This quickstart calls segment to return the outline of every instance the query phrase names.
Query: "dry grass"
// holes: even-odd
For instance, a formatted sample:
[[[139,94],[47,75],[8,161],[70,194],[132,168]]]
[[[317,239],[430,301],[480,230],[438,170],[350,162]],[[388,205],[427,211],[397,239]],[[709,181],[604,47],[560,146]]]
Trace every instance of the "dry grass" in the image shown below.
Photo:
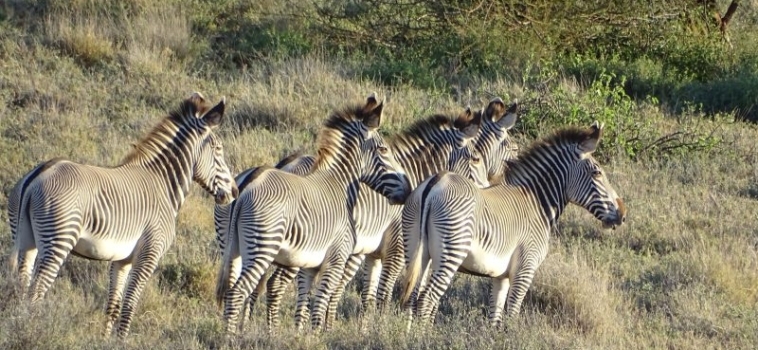
[[[755,348],[758,343],[758,172],[755,141],[758,131],[750,125],[718,122],[721,144],[711,153],[632,163],[616,157],[607,166],[611,180],[630,208],[627,224],[613,232],[603,231],[591,216],[583,210],[572,206],[561,220],[561,232],[553,238],[549,256],[537,274],[521,314],[503,332],[488,328],[484,314],[488,280],[459,275],[441,304],[437,327],[422,333],[405,333],[405,318],[392,314],[372,316],[365,332],[356,321],[360,296],[351,287],[340,307],[340,319],[335,330],[324,335],[296,334],[292,324],[294,297],[291,287],[284,306],[283,329],[275,336],[267,336],[262,305],[255,307],[258,318],[232,347],[308,349],[343,348],[458,348],[577,348],[618,349],[641,348]],[[15,181],[39,161],[59,156],[103,166],[116,164],[129,150],[129,146],[182,98],[197,89],[213,99],[226,95],[229,108],[222,132],[229,161],[235,170],[273,162],[292,150],[313,151],[314,134],[331,109],[362,100],[371,90],[389,98],[383,127],[390,132],[432,112],[457,110],[469,102],[476,109],[491,98],[487,91],[497,91],[506,99],[517,98],[523,89],[518,82],[480,78],[479,90],[458,95],[443,94],[404,87],[389,88],[352,77],[342,66],[322,57],[261,63],[233,73],[207,71],[187,58],[194,49],[190,26],[177,0],[154,6],[152,2],[126,1],[130,17],[110,17],[98,3],[81,0],[67,8],[54,1],[41,40],[27,40],[22,30],[0,32],[0,218],[6,221],[6,196]],[[42,305],[32,307],[20,301],[4,257],[0,263],[0,349],[218,348],[222,343],[222,316],[211,300],[218,263],[212,224],[212,201],[196,188],[179,215],[176,239],[142,297],[129,339],[125,344],[100,336],[107,285],[106,264],[71,257]],[[664,131],[679,125],[657,108],[646,106],[647,117]],[[6,257],[10,249],[9,226],[0,224],[0,254]],[[709,131],[714,124],[699,126]]]

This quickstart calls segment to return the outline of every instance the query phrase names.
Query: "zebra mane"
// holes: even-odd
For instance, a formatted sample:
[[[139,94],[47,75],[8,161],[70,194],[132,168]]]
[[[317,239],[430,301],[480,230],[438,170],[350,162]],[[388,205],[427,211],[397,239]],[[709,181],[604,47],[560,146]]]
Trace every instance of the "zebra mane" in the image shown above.
[[[412,159],[422,165],[422,168],[430,167],[435,169],[438,161],[437,156],[443,149],[440,143],[449,141],[449,136],[440,136],[443,134],[448,134],[454,130],[460,129],[463,125],[456,125],[459,121],[458,117],[437,114],[416,121],[411,125],[393,136],[388,140],[393,149],[395,156],[404,165],[406,160]],[[412,171],[407,168],[406,171]],[[424,179],[417,179],[420,181]]]
[[[555,148],[559,148],[566,145],[573,144],[578,144],[588,139],[593,133],[593,129],[581,128],[572,126],[557,130],[553,134],[533,142],[528,149],[523,152],[515,159],[506,161],[507,169],[505,176],[507,180],[512,175],[519,173],[546,152],[546,149]]]
[[[355,123],[362,122],[368,117],[372,115],[371,111],[365,110],[364,105],[356,104],[334,112],[324,121],[317,138],[317,154],[316,161],[311,169],[316,169],[321,163],[328,162],[335,156],[342,146],[345,133],[348,130],[354,128]]]
[[[140,141],[132,144],[132,148],[120,163],[121,164],[129,163],[155,153],[154,144],[165,144],[167,139],[172,139],[181,126],[189,124],[197,119],[196,115],[201,115],[213,107],[198,95],[195,95],[183,101],[178,108],[173,110],[146,134]]]
[[[288,165],[299,158],[305,154],[300,150],[298,150],[283,158],[274,166],[275,168],[280,169]]]
[[[451,130],[454,128],[456,121],[455,117],[437,114],[416,121],[405,129],[392,137],[390,142],[394,145],[399,142],[414,144],[414,140],[422,139],[427,142],[433,142],[436,140],[426,137],[442,130]]]

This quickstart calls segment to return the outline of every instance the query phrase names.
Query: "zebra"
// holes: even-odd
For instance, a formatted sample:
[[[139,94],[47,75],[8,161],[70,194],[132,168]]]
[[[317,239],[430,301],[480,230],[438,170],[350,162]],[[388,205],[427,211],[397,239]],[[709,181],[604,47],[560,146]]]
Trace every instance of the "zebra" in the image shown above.
[[[510,318],[519,313],[522,301],[537,269],[547,255],[549,233],[555,228],[561,214],[568,203],[578,204],[594,215],[607,228],[614,228],[625,221],[626,207],[607,179],[603,170],[592,156],[601,138],[603,126],[595,122],[589,129],[565,128],[535,143],[510,164],[502,183],[485,189],[478,188],[457,174],[444,172],[430,178],[415,189],[403,207],[402,225],[407,273],[403,283],[404,291],[401,302],[408,309],[415,308],[415,313],[422,323],[433,318],[440,298],[448,287],[456,271],[492,279],[488,312],[489,323],[498,328],[501,324],[503,308],[507,305],[506,316]]]
[[[408,174],[413,185],[444,169],[455,171],[477,181],[478,186],[484,187],[488,186],[489,171],[503,171],[502,161],[515,157],[517,149],[506,132],[515,125],[517,107],[514,103],[508,110],[500,98],[496,98],[484,109],[472,114],[469,108],[453,122],[449,116],[435,115],[416,123],[390,140],[401,164]],[[379,194],[367,189],[360,192],[354,215],[356,222],[357,243],[356,248],[347,263],[343,277],[330,305],[336,306],[342,292],[359,268],[364,258],[368,255],[368,268],[371,272],[364,275],[367,279],[362,290],[362,309],[371,311],[377,290],[383,291],[379,282],[379,272],[391,276],[389,291],[403,265],[403,249],[400,231],[400,207],[388,205]],[[268,303],[267,317],[270,332],[278,327],[278,310],[286,286],[298,273],[297,269],[279,267],[268,281]],[[302,279],[298,278],[299,294],[296,314],[301,323],[307,315],[307,297],[301,294],[307,292]],[[463,146],[476,140],[475,145],[492,155],[502,157],[499,162],[491,162],[477,151]],[[335,308],[327,312],[327,325],[332,324],[336,314]],[[390,269],[382,269],[382,260],[389,262]]]
[[[398,155],[400,163],[407,170],[413,185],[444,169],[454,169],[454,159],[468,159],[485,163],[474,167],[486,166],[487,178],[482,178],[479,186],[485,187],[489,178],[496,177],[503,171],[503,161],[514,158],[519,147],[508,136],[508,130],[514,126],[517,118],[517,103],[512,104],[508,109],[500,98],[494,98],[485,108],[472,114],[470,107],[454,122],[447,116],[436,115],[416,124],[390,142],[406,150]],[[400,228],[400,209],[390,205],[383,197],[362,184],[355,213],[357,238],[363,242],[363,252],[369,251],[368,265],[371,272],[364,275],[367,279],[362,292],[362,305],[364,310],[372,306],[378,289],[382,306],[389,301],[388,295],[403,265],[403,249]],[[285,288],[298,275],[298,269],[279,266],[268,281],[268,308],[267,317],[270,332],[278,327],[278,311]],[[441,132],[457,123],[462,126],[463,120],[475,120],[477,125],[471,127],[469,133],[475,133],[474,151],[468,150],[474,157],[451,156],[452,147],[439,147],[445,143],[461,145],[463,141],[459,135],[456,141],[434,135],[455,135]],[[366,253],[350,256],[339,290],[343,289],[356,273]],[[297,304],[301,323],[307,315],[307,302]],[[250,299],[251,305],[264,285],[260,284]],[[222,235],[218,228],[226,225],[217,223],[217,237]],[[380,283],[379,270],[384,279],[390,282]],[[474,169],[464,172],[462,168],[459,173],[466,174],[473,173]],[[388,269],[382,269],[382,260],[387,262]],[[328,312],[329,318],[333,317],[336,313]],[[301,301],[307,300],[305,296],[300,296]],[[386,283],[390,288],[383,288]],[[406,141],[393,141],[402,139]]]
[[[361,293],[362,305],[364,310],[373,306],[375,300],[380,309],[386,308],[391,300],[391,294],[396,280],[403,268],[404,254],[401,227],[401,206],[393,211],[392,216],[385,219],[386,225],[381,244],[376,250],[367,254],[364,275],[363,289]],[[479,130],[474,140],[474,147],[478,155],[485,163],[488,181],[476,184],[481,187],[500,178],[505,170],[504,162],[515,158],[518,153],[518,146],[509,135],[508,131],[514,127],[518,117],[518,103],[514,102],[507,109],[505,104],[501,98],[497,97],[489,102],[486,107],[476,112],[474,118],[480,121]],[[443,165],[432,170],[410,165],[418,163],[411,157],[407,157],[403,164],[412,181],[414,188],[428,177],[446,169]],[[352,278],[360,265],[361,260],[351,260],[352,266],[348,266],[342,283],[347,284]],[[375,205],[381,205],[381,202],[373,201]],[[367,214],[372,211],[367,209]],[[369,213],[369,218],[373,218]]]
[[[462,175],[482,187],[489,186],[487,168],[481,155],[475,150],[473,142],[479,131],[481,122],[481,113],[474,114],[468,106],[463,113],[456,118],[452,118],[438,114],[417,122],[391,139],[390,143],[396,152],[397,159],[406,171],[414,186],[425,177],[446,169]],[[348,259],[341,281],[333,295],[332,308],[327,312],[328,324],[333,323],[336,316],[336,306],[346,286],[354,276],[368,254],[372,254],[367,264],[374,274],[367,275],[369,283],[378,281],[378,274],[381,270],[381,257],[382,249],[387,246],[385,233],[394,234],[387,228],[393,223],[386,218],[399,218],[401,207],[391,206],[373,191],[365,191],[366,195],[359,197],[354,213],[357,237],[353,255]],[[364,311],[372,306],[372,297],[376,292],[376,284],[365,286],[361,293]],[[308,307],[303,303],[299,303],[298,310]]]
[[[503,170],[503,160],[514,159],[518,148],[508,135],[508,131],[514,126],[517,119],[517,103],[512,104],[508,109],[500,98],[494,98],[486,107],[472,115],[470,107],[454,123],[449,116],[436,115],[416,123],[404,133],[390,140],[391,143],[400,143],[406,151],[399,161],[408,172],[413,183],[418,183],[427,177],[444,169],[452,169],[467,163],[466,158],[475,162],[470,170],[460,169],[458,173],[471,175],[472,180],[480,179],[479,186],[485,187],[489,178],[497,177]],[[362,305],[364,310],[373,305],[377,291],[390,291],[403,266],[403,250],[400,229],[400,208],[388,204],[386,199],[361,183],[355,215],[357,236],[368,243],[370,255],[367,261],[372,273],[364,275],[368,278],[362,292]],[[251,293],[249,311],[262,290],[268,289],[268,308],[267,317],[269,332],[279,327],[279,306],[286,287],[298,273],[298,269],[277,266],[266,285],[261,284]],[[215,214],[217,240],[222,251],[224,247],[222,242],[229,218],[226,207],[218,207]],[[475,120],[476,126],[471,126],[467,139],[476,134],[473,151],[460,146],[464,141],[453,126],[456,122],[462,128],[466,120]],[[344,288],[356,273],[365,255],[350,256],[340,289]],[[303,166],[309,164],[313,157],[295,154],[282,160],[279,165],[298,166],[293,172],[308,171]],[[390,288],[381,288],[378,277],[380,269],[383,274],[390,270]],[[451,156],[452,148],[448,146],[442,147],[445,143],[458,144],[457,151],[466,150],[471,156]],[[302,302],[297,307],[301,324],[307,315],[307,303]],[[382,269],[382,260],[388,251],[394,253],[391,260],[390,269]],[[483,165],[487,171],[486,178],[474,175]],[[238,184],[242,183],[239,178],[251,173],[254,168],[238,175]],[[453,135],[455,140],[433,135]],[[457,159],[461,159],[460,165],[453,165]],[[237,276],[239,266],[233,266]],[[328,311],[327,316],[331,317],[336,314]],[[403,137],[404,142],[392,141]],[[386,296],[388,292],[381,292],[379,296]],[[444,129],[456,131],[443,133]],[[299,300],[308,300],[302,295]],[[418,154],[427,156],[419,158]],[[492,155],[487,158],[483,154]],[[430,153],[433,149],[437,154]],[[254,314],[250,313],[251,321]]]
[[[311,155],[305,155],[300,152],[295,152],[280,160],[274,167],[281,170],[302,176],[308,173],[315,162],[315,157]],[[214,210],[214,224],[216,235],[216,242],[222,254],[225,248],[226,236],[232,209],[235,203],[228,205],[215,205]],[[249,306],[241,312],[244,321],[244,314],[249,312],[249,318],[252,322],[253,315],[252,310],[258,296],[262,293],[267,284],[259,283],[258,287],[249,295]],[[235,177],[235,182],[239,188],[244,188],[251,178],[251,176],[259,167],[253,167],[242,172]],[[231,267],[235,276],[239,275],[241,268],[240,264],[236,264]]]
[[[117,336],[122,339],[128,335],[133,314],[141,293],[174,238],[177,213],[189,193],[192,180],[214,196],[217,204],[229,204],[238,196],[238,189],[226,163],[221,142],[213,132],[223,121],[225,98],[213,107],[199,92],[195,92],[166,117],[143,139],[138,142],[118,166],[106,168],[80,164],[59,158],[41,163],[23,177],[12,190],[8,213],[14,245],[11,256],[11,269],[17,271],[23,287],[28,288],[28,297],[33,303],[43,299],[69,254],[93,260],[110,261],[106,335],[112,334],[114,323],[118,321]]]
[[[305,273],[308,290],[316,272],[321,274],[311,317],[312,329],[319,330],[323,324],[331,293],[335,288],[346,261],[355,243],[354,223],[351,212],[355,204],[359,189],[358,183],[362,181],[397,205],[402,203],[410,192],[410,182],[378,131],[384,104],[377,102],[375,93],[368,97],[365,104],[335,112],[326,120],[319,135],[317,158],[310,172],[302,177],[270,167],[261,167],[251,175],[247,185],[243,189],[233,210],[217,287],[217,303],[224,303],[224,318],[227,334],[235,333],[238,316],[243,302],[256,287],[269,265],[274,262],[282,266],[300,267]],[[242,265],[240,276],[235,279],[230,270],[234,260],[240,260]]]

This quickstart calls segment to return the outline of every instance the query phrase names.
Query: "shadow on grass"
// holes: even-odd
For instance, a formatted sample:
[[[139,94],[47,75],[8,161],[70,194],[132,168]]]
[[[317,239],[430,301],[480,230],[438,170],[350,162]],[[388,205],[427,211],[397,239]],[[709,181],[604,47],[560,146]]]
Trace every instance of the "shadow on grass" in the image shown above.
[[[677,72],[683,68],[667,67],[664,63],[644,60],[630,63],[611,60],[607,62],[589,61],[567,68],[567,73],[582,82],[590,83],[604,72],[616,75],[618,84],[621,77],[627,77],[623,88],[629,96],[638,101],[643,101],[652,96],[669,108],[671,113],[678,114],[686,113],[694,108],[709,114],[734,114],[736,119],[758,123],[758,74],[748,61],[731,68],[716,67],[723,71],[708,77],[690,77],[695,73]]]

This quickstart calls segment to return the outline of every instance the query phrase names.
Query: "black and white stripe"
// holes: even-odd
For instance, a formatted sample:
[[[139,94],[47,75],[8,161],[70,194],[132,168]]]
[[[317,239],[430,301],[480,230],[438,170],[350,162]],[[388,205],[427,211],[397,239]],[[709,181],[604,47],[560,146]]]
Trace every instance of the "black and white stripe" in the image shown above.
[[[523,299],[532,281],[535,272],[547,254],[549,235],[567,204],[574,203],[584,207],[607,227],[615,227],[624,221],[626,208],[592,156],[600,139],[602,127],[596,123],[587,130],[568,128],[538,142],[509,165],[503,183],[484,189],[478,188],[457,174],[446,172],[433,177],[414,190],[404,206],[402,226],[408,272],[404,284],[403,303],[423,321],[433,319],[439,301],[457,271],[492,278],[492,284],[488,317],[493,326],[502,322],[502,312],[507,303],[506,315],[511,316],[518,314]]]
[[[115,322],[119,321],[117,334],[121,339],[128,334],[133,313],[142,290],[174,238],[176,216],[190,189],[190,183],[194,180],[215,197],[218,204],[230,203],[237,197],[237,188],[224,160],[223,147],[212,131],[222,122],[225,104],[223,100],[215,106],[207,104],[201,94],[195,92],[138,143],[120,165],[112,168],[104,168],[57,159],[42,163],[21,179],[12,191],[9,214],[14,245],[11,260],[12,268],[17,269],[22,285],[29,287],[29,297],[33,302],[43,298],[50,287],[66,257],[71,254],[94,260],[111,261],[109,295],[106,310],[108,317],[106,332],[110,334]]]
[[[283,266],[298,267],[312,277],[318,270],[322,277],[316,290],[311,320],[314,329],[320,329],[323,324],[331,295],[339,282],[344,265],[355,244],[354,222],[351,213],[356,201],[359,183],[364,183],[391,201],[397,203],[402,203],[410,192],[410,184],[400,165],[396,162],[391,149],[378,132],[383,106],[372,93],[364,105],[337,112],[327,119],[319,135],[319,146],[316,161],[308,175],[300,176],[269,167],[262,167],[253,172],[233,209],[217,291],[217,302],[224,302],[224,317],[227,333],[234,333],[243,302],[256,288],[269,265],[274,262]],[[241,261],[241,274],[236,279],[231,268],[236,261]]]

